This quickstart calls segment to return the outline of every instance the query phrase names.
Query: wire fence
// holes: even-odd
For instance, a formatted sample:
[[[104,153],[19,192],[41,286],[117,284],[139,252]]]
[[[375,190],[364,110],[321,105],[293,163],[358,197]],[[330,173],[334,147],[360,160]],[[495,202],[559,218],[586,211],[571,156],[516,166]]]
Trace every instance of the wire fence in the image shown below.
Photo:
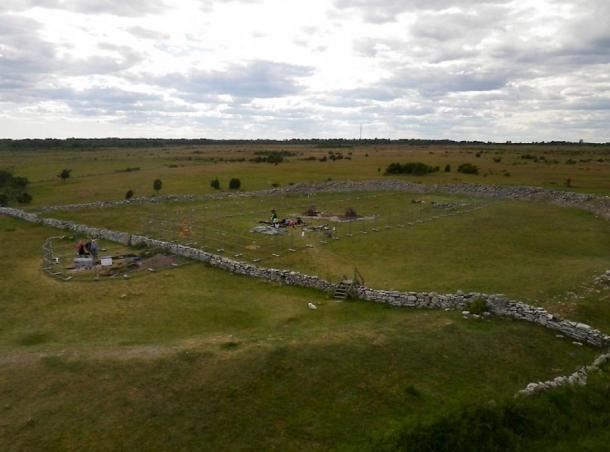
[[[195,207],[181,208],[162,207],[141,217],[139,233],[157,239],[190,246],[214,253],[230,256],[238,260],[251,262],[274,261],[304,250],[332,246],[333,242],[350,240],[354,242],[367,239],[369,235],[382,235],[390,230],[405,230],[445,218],[472,213],[489,205],[493,201],[479,200],[455,200],[444,202],[424,201],[413,199],[404,208],[387,210],[373,199],[389,194],[353,194],[346,197],[330,199],[320,196],[305,196],[301,199],[274,199],[273,206],[286,213],[289,218],[300,216],[305,224],[278,228],[264,228],[271,213],[270,200],[237,200],[221,204],[209,203]],[[360,216],[349,217],[342,214],[353,204],[366,211]],[[317,205],[323,208],[325,213],[315,216],[305,216],[306,211]],[[256,226],[263,226],[262,233],[252,232]]]

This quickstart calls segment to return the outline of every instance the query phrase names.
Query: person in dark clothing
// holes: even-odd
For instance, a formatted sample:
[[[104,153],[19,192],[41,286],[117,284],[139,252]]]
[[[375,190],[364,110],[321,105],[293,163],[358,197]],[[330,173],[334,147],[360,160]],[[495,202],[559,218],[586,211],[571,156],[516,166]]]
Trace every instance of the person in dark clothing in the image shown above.
[[[86,252],[85,245],[82,240],[79,240],[76,246],[77,254],[80,256],[78,257],[82,257],[86,255]]]

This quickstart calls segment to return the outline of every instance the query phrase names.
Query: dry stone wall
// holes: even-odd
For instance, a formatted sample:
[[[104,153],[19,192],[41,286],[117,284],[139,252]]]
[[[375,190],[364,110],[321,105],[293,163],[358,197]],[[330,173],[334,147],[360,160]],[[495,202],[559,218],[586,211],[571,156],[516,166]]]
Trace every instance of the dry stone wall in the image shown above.
[[[457,184],[420,184],[387,178],[389,179],[362,181],[331,181],[319,183],[301,183],[281,188],[249,192],[223,192],[206,195],[176,195],[133,198],[129,200],[111,201],[101,201],[91,203],[44,207],[36,210],[42,212],[90,208],[101,208],[150,203],[201,201],[231,198],[237,198],[261,196],[281,196],[290,194],[357,192],[393,192],[398,191],[427,194],[440,193],[499,199],[527,200],[544,201],[566,207],[572,207],[589,211],[606,219],[610,219],[610,197],[556,190],[545,189],[540,187],[472,184],[467,183]]]

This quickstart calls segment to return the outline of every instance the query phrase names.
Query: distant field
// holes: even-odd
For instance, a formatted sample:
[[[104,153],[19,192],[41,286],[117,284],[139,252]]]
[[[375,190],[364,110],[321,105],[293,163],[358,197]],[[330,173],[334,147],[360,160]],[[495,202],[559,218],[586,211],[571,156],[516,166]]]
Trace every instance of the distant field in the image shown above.
[[[155,178],[161,178],[164,185],[162,193],[168,194],[189,193],[201,194],[211,192],[210,180],[218,176],[222,189],[227,189],[229,178],[238,177],[242,182],[242,189],[251,190],[270,188],[273,184],[286,185],[291,183],[332,179],[371,179],[380,177],[391,162],[421,161],[432,166],[439,166],[441,171],[425,176],[393,176],[401,179],[426,183],[447,183],[468,182],[490,184],[531,185],[610,195],[610,147],[530,146],[492,145],[486,146],[399,146],[387,145],[329,149],[302,145],[252,145],[246,146],[212,146],[140,149],[116,149],[81,151],[0,151],[0,168],[9,168],[16,174],[28,177],[31,181],[32,205],[56,204],[108,199],[122,199],[128,190],[133,189],[137,196],[153,195],[152,184]],[[279,165],[250,162],[262,152],[283,151],[291,154]],[[457,172],[458,165],[468,162],[480,167],[480,175],[468,175]],[[72,169],[72,177],[63,183],[56,177],[63,168]],[[340,154],[342,159],[333,160],[328,157]],[[444,171],[446,165],[450,165],[451,172]]]

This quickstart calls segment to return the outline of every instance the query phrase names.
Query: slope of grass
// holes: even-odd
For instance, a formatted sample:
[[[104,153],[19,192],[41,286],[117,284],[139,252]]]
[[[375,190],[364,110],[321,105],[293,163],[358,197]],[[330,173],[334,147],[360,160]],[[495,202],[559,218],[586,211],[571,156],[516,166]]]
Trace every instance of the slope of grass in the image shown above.
[[[128,281],[109,281],[97,283],[60,283],[41,274],[39,246],[51,230],[2,217],[0,221],[0,240],[13,245],[0,248],[0,311],[0,406],[3,410],[0,425],[0,445],[3,450],[70,450],[161,449],[326,450],[344,444],[354,448],[367,443],[370,434],[471,401],[509,396],[530,382],[566,373],[591,360],[596,350],[556,339],[553,332],[521,322],[498,320],[477,322],[464,320],[456,312],[399,310],[363,302],[336,303],[315,292],[284,287],[238,277],[197,264]],[[309,300],[320,306],[315,312],[306,308]]]

